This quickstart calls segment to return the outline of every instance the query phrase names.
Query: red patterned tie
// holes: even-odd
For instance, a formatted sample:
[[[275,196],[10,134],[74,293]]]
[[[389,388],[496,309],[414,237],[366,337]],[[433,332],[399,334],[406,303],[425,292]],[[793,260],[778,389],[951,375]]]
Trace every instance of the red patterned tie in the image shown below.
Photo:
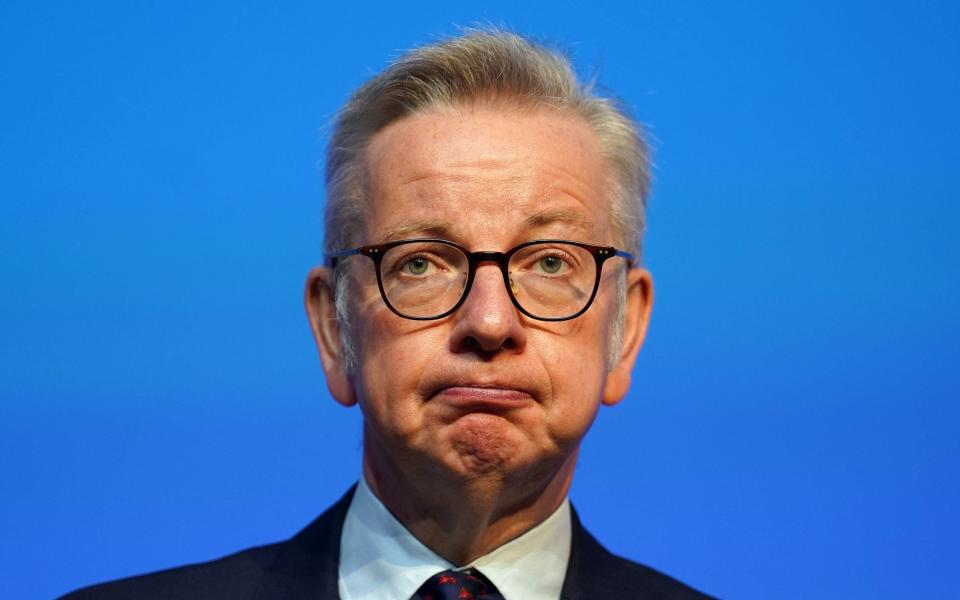
[[[469,568],[461,571],[447,570],[436,574],[426,581],[413,596],[411,600],[505,600],[493,584],[482,574],[474,568]]]

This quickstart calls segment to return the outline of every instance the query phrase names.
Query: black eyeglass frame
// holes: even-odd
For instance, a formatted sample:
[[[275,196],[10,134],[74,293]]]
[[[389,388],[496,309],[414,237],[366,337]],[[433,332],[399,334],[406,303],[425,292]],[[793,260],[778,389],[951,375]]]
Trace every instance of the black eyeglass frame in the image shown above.
[[[331,268],[335,268],[338,259],[356,255],[366,256],[374,262],[378,286],[383,301],[392,312],[404,318],[423,321],[440,319],[450,315],[460,308],[469,294],[477,269],[482,262],[494,262],[499,266],[508,295],[516,308],[523,314],[533,319],[543,321],[564,321],[573,319],[583,314],[592,304],[599,288],[603,264],[610,258],[621,257],[628,261],[628,267],[632,267],[637,260],[631,253],[609,246],[599,246],[570,240],[554,239],[533,240],[517,245],[506,252],[488,251],[471,252],[461,245],[449,240],[430,238],[416,238],[395,241],[381,244],[367,245],[351,249],[325,254],[325,262]],[[522,306],[515,296],[511,286],[508,268],[511,257],[521,250],[530,246],[544,243],[559,243],[577,246],[590,252],[596,262],[596,273],[595,282],[589,298],[584,307],[572,315],[561,317],[543,317],[531,313]],[[460,298],[452,308],[436,316],[421,317],[405,314],[391,304],[384,289],[381,272],[382,259],[386,252],[395,247],[410,243],[441,243],[455,248],[464,254],[468,260],[467,279]]]

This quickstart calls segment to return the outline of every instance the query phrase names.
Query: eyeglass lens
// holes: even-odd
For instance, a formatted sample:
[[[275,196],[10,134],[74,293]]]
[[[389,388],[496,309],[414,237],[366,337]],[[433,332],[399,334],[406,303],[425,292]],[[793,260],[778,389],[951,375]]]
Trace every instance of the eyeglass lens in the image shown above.
[[[384,253],[380,266],[380,275],[386,300],[398,311],[411,317],[428,317],[440,315],[452,309],[461,300],[469,275],[469,260],[465,253],[454,246],[438,242],[412,242],[394,246]],[[527,312],[538,317],[555,318],[570,316],[581,310],[589,301],[596,282],[596,262],[590,251],[575,245],[561,242],[544,242],[523,247],[512,255],[508,264],[508,269],[511,292],[517,303]]]

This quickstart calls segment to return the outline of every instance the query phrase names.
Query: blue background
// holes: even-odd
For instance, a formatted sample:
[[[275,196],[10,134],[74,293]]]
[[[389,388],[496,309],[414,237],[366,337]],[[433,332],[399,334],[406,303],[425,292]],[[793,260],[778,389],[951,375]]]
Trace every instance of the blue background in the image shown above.
[[[301,281],[321,255],[322,161],[329,120],[350,91],[400,50],[481,21],[500,24],[566,45],[583,71],[632,105],[655,139],[657,170],[646,256],[658,284],[654,319],[628,401],[603,412],[586,442],[572,496],[589,527],[613,550],[651,564],[711,593],[730,598],[890,598],[955,596],[959,566],[960,434],[960,303],[957,189],[960,82],[960,9],[952,2],[509,3],[475,5],[448,3],[2,3],[0,16],[0,598],[48,598],[79,585],[217,556],[293,534],[342,493],[358,474],[360,415],[330,401],[301,306]]]

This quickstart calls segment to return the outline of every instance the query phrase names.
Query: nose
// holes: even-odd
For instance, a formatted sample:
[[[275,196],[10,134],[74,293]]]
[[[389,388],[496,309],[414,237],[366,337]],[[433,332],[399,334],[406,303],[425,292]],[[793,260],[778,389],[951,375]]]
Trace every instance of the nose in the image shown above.
[[[525,348],[526,338],[526,331],[520,314],[511,300],[505,287],[503,275],[497,264],[480,264],[476,270],[473,283],[462,305],[455,314],[455,324],[451,341],[451,349],[455,352],[473,352],[489,357],[501,351],[521,352]]]

